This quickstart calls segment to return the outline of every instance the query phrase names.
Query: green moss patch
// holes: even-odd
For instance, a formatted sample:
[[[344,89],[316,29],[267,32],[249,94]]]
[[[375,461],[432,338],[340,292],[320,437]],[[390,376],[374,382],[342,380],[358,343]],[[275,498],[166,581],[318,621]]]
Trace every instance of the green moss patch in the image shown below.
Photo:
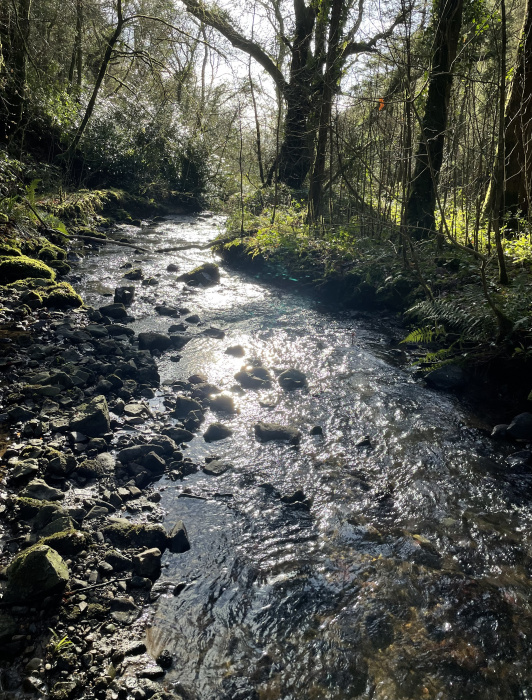
[[[40,278],[54,280],[56,275],[55,271],[42,262],[23,255],[18,256],[13,256],[0,259],[0,280],[3,284],[10,283],[29,278]]]
[[[71,285],[65,282],[62,282],[55,285],[48,293],[43,303],[48,306],[52,306],[58,308],[68,308],[70,307],[77,308],[83,305],[83,301],[80,295],[75,291]]]

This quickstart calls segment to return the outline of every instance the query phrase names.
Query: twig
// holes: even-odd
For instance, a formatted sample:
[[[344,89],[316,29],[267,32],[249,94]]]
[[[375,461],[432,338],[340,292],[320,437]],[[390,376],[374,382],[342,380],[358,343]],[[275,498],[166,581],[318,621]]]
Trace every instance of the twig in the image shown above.
[[[67,597],[78,593],[103,587],[115,583],[130,580],[127,578],[121,578],[117,579],[112,579],[108,581],[101,583],[75,589],[66,593]]]

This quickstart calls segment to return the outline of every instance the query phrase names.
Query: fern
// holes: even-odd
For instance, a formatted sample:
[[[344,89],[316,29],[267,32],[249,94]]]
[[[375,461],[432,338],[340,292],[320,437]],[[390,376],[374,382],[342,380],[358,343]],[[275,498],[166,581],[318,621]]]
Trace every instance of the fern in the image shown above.
[[[40,182],[40,179],[34,179],[29,185],[25,187],[25,197],[32,207],[36,207],[36,194],[37,188]]]
[[[440,326],[432,327],[424,326],[411,331],[400,343],[406,343],[427,344],[432,342],[444,333]]]
[[[496,328],[493,316],[484,299],[480,290],[476,287],[471,285],[464,287],[461,299],[451,299],[441,298],[433,300],[427,300],[417,303],[409,309],[407,313],[425,322],[430,321],[436,324],[442,324],[447,332],[452,332],[460,335],[463,340],[472,341],[486,341],[494,337],[496,333]],[[411,342],[425,342],[421,340]]]

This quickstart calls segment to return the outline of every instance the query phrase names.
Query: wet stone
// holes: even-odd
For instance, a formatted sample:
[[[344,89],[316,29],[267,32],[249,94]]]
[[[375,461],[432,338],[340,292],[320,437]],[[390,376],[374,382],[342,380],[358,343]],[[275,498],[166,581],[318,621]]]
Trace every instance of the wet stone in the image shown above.
[[[298,430],[294,428],[275,423],[270,423],[258,422],[254,427],[255,435],[258,440],[262,442],[273,441],[287,441],[293,444],[298,444],[301,436]]]
[[[221,423],[216,422],[209,425],[207,429],[203,435],[204,440],[207,442],[211,442],[225,439],[233,434],[233,430],[228,426]]]
[[[305,374],[299,370],[293,368],[289,368],[281,373],[278,378],[278,382],[281,387],[286,390],[293,390],[305,387],[307,382]]]
[[[243,346],[239,345],[233,345],[235,346],[230,346],[225,350],[225,354],[227,354],[231,356],[241,358],[239,357],[244,357],[245,353]]]

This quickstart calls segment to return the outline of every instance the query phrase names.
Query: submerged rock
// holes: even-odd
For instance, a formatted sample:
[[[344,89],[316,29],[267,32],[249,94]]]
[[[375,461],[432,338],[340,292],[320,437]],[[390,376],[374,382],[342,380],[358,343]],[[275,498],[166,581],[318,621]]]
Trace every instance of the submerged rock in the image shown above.
[[[286,390],[292,390],[305,387],[307,383],[305,374],[299,370],[293,368],[289,368],[281,373],[278,378],[278,382],[281,387]]]
[[[287,441],[293,444],[298,444],[301,436],[299,431],[293,427],[283,426],[281,424],[258,422],[254,427],[255,435],[258,440],[262,442],[273,441]]]
[[[62,592],[70,578],[67,566],[59,554],[49,546],[38,544],[18,554],[7,569],[7,585],[4,593],[3,602],[16,603],[28,603],[36,600],[40,600],[52,594]]]

